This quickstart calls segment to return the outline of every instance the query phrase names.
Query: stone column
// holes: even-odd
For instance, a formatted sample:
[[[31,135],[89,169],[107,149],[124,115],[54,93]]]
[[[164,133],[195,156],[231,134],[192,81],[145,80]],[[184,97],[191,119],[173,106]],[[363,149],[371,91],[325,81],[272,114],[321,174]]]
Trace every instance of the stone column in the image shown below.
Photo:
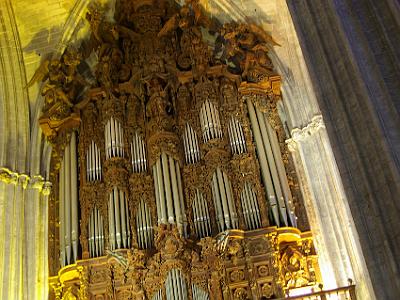
[[[365,262],[358,238],[358,234],[355,228],[353,218],[346,197],[322,117],[317,114],[307,126],[301,129],[296,128],[292,130],[292,138],[287,140],[288,144],[296,165],[296,170],[299,176],[310,226],[314,236],[325,289],[348,285],[349,278],[355,281],[359,292],[359,296],[363,299],[370,299],[374,297],[373,292]]]
[[[324,1],[303,0],[303,1],[287,0],[293,19],[318,103],[324,118],[340,175],[368,269],[364,273],[369,273],[376,296],[380,299],[398,299],[400,291],[400,221],[400,209],[399,205],[400,183],[400,115],[399,96],[400,92],[399,45],[400,40],[399,29],[400,11],[398,2],[391,0],[375,1],[371,0],[359,1],[346,0]],[[362,294],[361,299],[368,298]]]
[[[0,260],[1,264],[0,277],[0,299],[46,299],[48,294],[48,264],[47,251],[48,235],[47,231],[48,227],[48,207],[47,198],[49,194],[50,183],[44,181],[41,176],[35,176],[31,178],[27,175],[14,172],[0,166]]]

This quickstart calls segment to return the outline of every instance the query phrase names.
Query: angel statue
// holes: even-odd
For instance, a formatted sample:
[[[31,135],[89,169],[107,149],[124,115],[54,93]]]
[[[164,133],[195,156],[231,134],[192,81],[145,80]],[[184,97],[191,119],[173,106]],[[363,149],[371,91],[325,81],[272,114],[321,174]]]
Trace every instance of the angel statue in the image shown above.
[[[273,73],[273,66],[268,54],[271,46],[280,46],[276,41],[259,26],[254,23],[250,22],[248,24],[239,24],[233,23],[225,24],[221,31],[221,37],[217,39],[216,52],[222,52],[220,59],[225,60],[233,71],[237,73],[241,73],[242,77],[248,81],[253,82],[259,82]]]
[[[48,137],[55,137],[58,131],[62,128],[70,128],[79,126],[80,121],[78,113],[74,111],[75,102],[79,88],[84,84],[84,80],[77,71],[77,67],[80,62],[80,55],[74,50],[68,48],[60,59],[50,59],[44,60],[27,85],[27,89],[37,82],[44,82],[41,93],[45,101],[42,116],[38,119],[44,133]]]

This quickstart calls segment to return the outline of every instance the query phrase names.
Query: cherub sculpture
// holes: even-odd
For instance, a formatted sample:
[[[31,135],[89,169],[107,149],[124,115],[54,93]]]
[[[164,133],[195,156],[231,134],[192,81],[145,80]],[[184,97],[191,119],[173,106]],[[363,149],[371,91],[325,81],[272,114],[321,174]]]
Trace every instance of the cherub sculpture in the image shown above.
[[[240,73],[244,79],[253,82],[259,82],[265,77],[271,75],[273,72],[273,66],[268,54],[269,50],[271,46],[280,46],[277,42],[259,26],[254,23],[248,22],[250,23],[237,25],[239,24],[233,23],[225,24],[221,31],[221,35],[219,39],[217,39],[216,52],[222,52],[220,59],[226,61],[233,71]]]

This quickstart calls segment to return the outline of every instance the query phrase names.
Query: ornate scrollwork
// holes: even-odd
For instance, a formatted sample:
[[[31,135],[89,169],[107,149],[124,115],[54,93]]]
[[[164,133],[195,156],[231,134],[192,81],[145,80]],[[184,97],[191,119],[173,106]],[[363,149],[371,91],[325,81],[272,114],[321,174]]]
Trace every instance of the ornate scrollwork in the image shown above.
[[[208,292],[210,299],[240,299],[281,297],[286,289],[315,283],[318,275],[312,242],[309,238],[299,238],[300,232],[281,232],[275,227],[269,227],[268,208],[251,130],[246,103],[248,99],[265,114],[277,136],[290,186],[296,188],[296,179],[285,142],[284,129],[277,112],[277,103],[280,99],[280,76],[274,72],[268,52],[277,43],[257,25],[232,23],[218,26],[208,18],[197,0],[188,0],[181,8],[168,1],[142,0],[119,0],[116,5],[114,21],[110,21],[101,7],[90,7],[86,17],[91,30],[90,39],[82,44],[80,53],[69,47],[59,60],[46,61],[30,83],[40,80],[45,82],[42,92],[46,102],[41,120],[46,136],[55,144],[52,160],[52,179],[58,188],[57,173],[65,146],[69,141],[72,129],[78,129],[80,175],[79,183],[81,243],[83,260],[61,271],[76,275],[70,280],[61,273],[52,287],[57,297],[101,297],[109,299],[149,299],[161,289],[164,294],[168,271],[178,269],[190,293],[192,284]],[[160,224],[156,196],[152,168],[163,153],[172,158],[176,168],[168,172],[180,174],[172,185],[172,194],[182,193],[184,212],[188,218],[189,227],[187,236],[179,232],[177,224]],[[118,249],[110,252],[109,231],[109,193],[115,187],[123,192],[127,200],[126,212],[129,216],[130,249]],[[232,185],[232,204],[237,211],[238,229],[219,233],[211,184],[213,175],[218,167]],[[109,255],[88,259],[88,232],[90,213],[95,206],[103,219],[105,252]],[[245,183],[251,184],[257,199],[263,228],[245,232],[243,208],[240,199]],[[194,194],[201,191],[206,204],[212,237],[197,238],[192,218]],[[155,232],[154,244],[146,250],[139,250],[136,233],[136,224],[138,218],[151,218],[155,228],[145,228]],[[99,150],[96,154],[101,163],[101,177],[92,182],[85,177],[86,151],[93,142]],[[239,122],[244,130],[235,132],[241,135],[247,151],[233,154],[228,142],[229,130],[228,122],[233,118]],[[182,137],[188,124],[193,129],[189,141],[199,156],[193,164],[185,163]],[[86,71],[90,80],[84,81],[77,67],[94,52],[99,61]],[[146,167],[138,173],[133,173],[133,151],[140,152],[139,159],[146,157]],[[149,209],[151,216],[139,215],[137,207],[143,201]],[[15,175],[0,171],[0,180],[15,183]],[[109,120],[118,120],[117,130],[104,133]],[[114,147],[117,140],[121,154],[114,158],[106,151]],[[58,196],[53,193],[52,223],[57,224],[55,204]],[[137,133],[143,140],[143,146],[131,147]],[[203,36],[207,28],[216,41],[210,44]],[[218,130],[218,134],[206,136],[210,128]],[[280,237],[288,235],[294,238],[286,242]],[[119,135],[118,139],[110,139],[106,134]],[[113,200],[116,212],[119,200]],[[56,247],[57,240],[55,236],[52,246]]]

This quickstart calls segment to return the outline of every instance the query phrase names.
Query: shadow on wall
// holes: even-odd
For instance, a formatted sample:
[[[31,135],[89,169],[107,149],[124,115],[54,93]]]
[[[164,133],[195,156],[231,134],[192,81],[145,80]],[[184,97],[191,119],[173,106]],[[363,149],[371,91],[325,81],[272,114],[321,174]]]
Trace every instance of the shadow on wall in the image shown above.
[[[34,52],[41,57],[41,60],[50,58],[55,49],[60,41],[62,34],[62,30],[61,26],[56,26],[51,28],[40,31],[35,34],[30,42],[22,49],[24,53],[29,54]]]

